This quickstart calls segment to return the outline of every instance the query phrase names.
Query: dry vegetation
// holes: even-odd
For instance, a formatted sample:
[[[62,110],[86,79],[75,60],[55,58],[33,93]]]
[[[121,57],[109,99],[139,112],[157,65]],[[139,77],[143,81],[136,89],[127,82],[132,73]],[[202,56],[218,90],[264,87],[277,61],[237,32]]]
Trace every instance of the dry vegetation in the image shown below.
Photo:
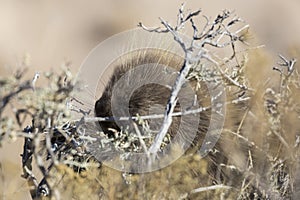
[[[23,171],[22,177],[27,180],[32,198],[53,199],[296,199],[300,194],[299,152],[300,144],[300,107],[299,103],[300,93],[300,80],[296,60],[280,56],[278,64],[274,68],[262,50],[237,51],[235,45],[237,41],[246,42],[243,33],[237,37],[233,34],[228,34],[230,39],[228,45],[233,53],[232,57],[218,60],[218,62],[235,63],[232,68],[225,68],[229,65],[217,65],[222,69],[218,75],[226,80],[226,90],[230,95],[228,107],[228,113],[218,145],[209,153],[213,155],[202,158],[196,151],[189,151],[169,166],[153,172],[141,174],[134,174],[117,171],[100,163],[90,155],[86,148],[86,143],[91,139],[84,135],[77,128],[84,118],[77,121],[71,121],[70,115],[71,109],[84,113],[84,111],[70,107],[72,101],[77,100],[72,98],[74,91],[74,81],[69,71],[65,70],[60,74],[49,72],[45,74],[36,75],[30,80],[24,80],[22,71],[17,72],[12,76],[0,78],[0,145],[19,137],[24,138],[24,149],[21,162]],[[162,20],[163,28],[150,31],[170,32],[180,44],[180,39],[176,32],[185,26],[191,25],[194,35],[195,43],[199,40],[207,39],[205,45],[220,48],[212,42],[221,35],[211,35],[222,29],[223,24],[234,24],[240,22],[240,18],[229,18],[230,13],[224,12],[216,17],[214,24],[207,24],[208,32],[198,37],[194,19],[199,13],[198,11],[184,15],[181,8],[177,28],[172,27],[166,22]],[[33,172],[33,161],[37,164],[39,170],[42,174],[42,178],[38,179]],[[272,73],[266,75],[269,79],[259,79],[260,75],[267,68],[273,68]],[[47,82],[47,86],[36,87],[36,82],[43,77]],[[212,58],[201,55],[198,60],[185,60],[190,63]],[[9,189],[4,187],[3,179],[0,179],[1,192]],[[299,56],[299,52],[294,50],[293,57]],[[31,124],[27,124],[29,120],[33,120]],[[187,52],[191,49],[184,47]],[[140,24],[145,29],[150,30],[144,26]]]

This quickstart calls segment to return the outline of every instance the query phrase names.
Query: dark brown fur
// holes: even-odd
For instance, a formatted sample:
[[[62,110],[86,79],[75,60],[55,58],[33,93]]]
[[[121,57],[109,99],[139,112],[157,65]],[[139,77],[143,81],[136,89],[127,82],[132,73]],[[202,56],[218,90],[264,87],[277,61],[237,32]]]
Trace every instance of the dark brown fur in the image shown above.
[[[95,106],[95,115],[98,117],[111,117],[112,115],[111,106],[112,90],[117,81],[127,72],[137,66],[150,63],[154,63],[164,65],[172,68],[179,72],[183,64],[183,58],[166,51],[147,49],[139,52],[134,52],[122,59],[113,63],[114,71],[109,81],[106,86],[102,95],[96,103]],[[129,107],[129,111],[132,117],[138,115],[142,116],[151,114],[150,108],[155,105],[160,105],[162,110],[158,113],[163,113],[169,99],[171,90],[168,88],[158,84],[146,84],[134,91],[130,98]],[[209,123],[209,116],[210,110],[200,114],[199,132],[196,135],[196,139],[192,139],[194,144],[199,142],[201,137],[200,134],[204,135]],[[201,90],[194,92],[196,93],[199,106],[208,106],[209,102],[209,97],[205,89],[205,85],[201,85]],[[173,137],[177,134],[181,118],[179,117],[173,117],[173,121],[168,133]],[[100,122],[101,127],[105,133],[110,134],[109,127],[120,131],[120,127],[114,122]],[[157,131],[161,125],[162,118],[158,120],[151,120],[152,129]],[[177,112],[181,110],[180,104],[178,102],[174,110]],[[194,90],[195,88],[195,81],[190,83]],[[157,73],[164,73],[158,70]],[[184,133],[181,133],[184,138]],[[186,123],[192,123],[191,121]]]

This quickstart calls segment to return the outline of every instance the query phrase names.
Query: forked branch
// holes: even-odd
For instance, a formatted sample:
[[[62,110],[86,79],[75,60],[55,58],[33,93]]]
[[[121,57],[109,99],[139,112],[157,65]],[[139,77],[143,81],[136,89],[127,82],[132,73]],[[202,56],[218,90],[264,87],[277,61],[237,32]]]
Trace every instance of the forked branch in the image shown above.
[[[231,12],[227,11],[223,11],[223,13],[217,16],[212,22],[206,17],[207,21],[200,33],[195,22],[201,11],[199,10],[185,14],[184,9],[184,3],[179,10],[179,11],[179,12],[176,26],[173,26],[164,19],[160,18],[163,27],[152,28],[148,28],[140,22],[139,26],[145,30],[151,32],[172,34],[175,40],[182,48],[185,54],[185,58],[184,63],[176,80],[172,88],[171,95],[165,109],[163,124],[155,138],[153,143],[149,150],[149,152],[155,155],[158,151],[167,132],[172,122],[172,115],[175,107],[178,94],[183,84],[187,81],[186,78],[191,68],[196,64],[205,60],[210,62],[217,66],[222,76],[234,85],[242,89],[247,89],[245,86],[234,80],[219,67],[221,66],[220,61],[214,59],[213,53],[205,47],[220,48],[231,47],[233,53],[229,60],[236,59],[235,43],[239,41],[246,44],[244,35],[240,33],[249,28],[247,25],[235,31],[229,30],[235,25],[243,21],[238,17],[233,17],[231,20]],[[185,41],[179,31],[184,28],[187,22],[189,22],[193,30],[193,34],[190,41]],[[221,62],[228,62],[228,60],[224,61]]]

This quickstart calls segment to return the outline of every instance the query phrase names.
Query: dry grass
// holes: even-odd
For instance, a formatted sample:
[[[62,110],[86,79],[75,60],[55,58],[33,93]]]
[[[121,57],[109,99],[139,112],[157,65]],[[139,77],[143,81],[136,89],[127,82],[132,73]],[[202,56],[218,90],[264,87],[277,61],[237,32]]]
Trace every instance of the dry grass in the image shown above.
[[[166,168],[151,173],[141,174],[128,174],[103,166],[95,167],[91,158],[87,167],[82,164],[88,159],[86,155],[71,152],[72,147],[65,149],[57,163],[44,172],[53,198],[68,198],[72,197],[76,199],[142,199],[223,199],[251,199],[255,198],[272,199],[279,199],[296,198],[299,185],[299,156],[300,126],[297,122],[299,118],[299,79],[296,67],[290,76],[281,75],[277,70],[268,75],[277,80],[273,86],[267,83],[256,88],[249,105],[238,113],[231,113],[229,121],[224,127],[223,134],[219,142],[227,158],[226,162],[222,163],[216,160],[217,165],[211,165],[212,160],[200,159],[199,154],[186,154]],[[46,125],[51,115],[53,120],[52,127],[61,127],[68,119],[65,103],[69,94],[60,92],[64,86],[62,77],[66,77],[65,71],[62,75],[53,74],[49,80],[49,87],[30,89],[18,94],[14,100],[12,105],[23,105],[14,111],[17,117],[20,109],[24,109],[31,113],[31,117],[35,120],[34,125],[41,136],[41,141],[46,138],[41,134],[48,130]],[[7,116],[4,110],[1,116],[1,144],[17,137],[26,137],[28,136],[17,127],[25,126],[16,118]],[[5,96],[12,91],[16,91],[20,84],[22,78],[10,77],[1,80],[2,85],[11,90],[1,90],[2,101]],[[247,70],[256,66],[270,67],[261,52],[256,52],[248,57]],[[45,160],[46,153],[41,154],[41,151],[49,151],[46,144],[41,143],[36,154],[42,158],[39,164],[42,172],[48,166]],[[8,194],[14,189],[7,185],[11,180],[1,179],[2,184],[6,184],[7,187],[2,187],[2,194]],[[65,165],[66,160],[76,160],[80,166]],[[224,186],[224,188],[210,190],[208,187],[213,185]],[[255,78],[250,69],[246,74],[250,80]],[[216,178],[220,170],[226,175],[221,178]],[[27,173],[25,177],[32,186],[31,177]],[[70,145],[70,141],[62,140],[63,145]],[[71,91],[71,82],[67,87],[66,91]],[[233,116],[242,116],[241,120],[236,120]],[[204,191],[196,192],[202,186]],[[240,124],[229,123],[238,121]],[[40,159],[36,155],[34,159]]]

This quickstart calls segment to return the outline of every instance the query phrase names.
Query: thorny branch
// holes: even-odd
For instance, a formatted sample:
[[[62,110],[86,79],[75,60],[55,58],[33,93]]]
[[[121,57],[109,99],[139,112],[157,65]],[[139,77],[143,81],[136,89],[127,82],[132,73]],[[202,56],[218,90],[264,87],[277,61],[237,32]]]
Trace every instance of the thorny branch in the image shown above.
[[[195,18],[200,14],[201,10],[184,14],[184,5],[183,3],[178,13],[177,25],[173,26],[162,18],[159,18],[164,28],[148,28],[140,22],[138,26],[142,27],[145,31],[160,33],[169,33],[173,35],[174,39],[181,47],[185,53],[185,61],[175,82],[172,88],[172,92],[166,107],[164,117],[163,124],[154,140],[152,145],[149,150],[154,156],[159,150],[163,140],[172,122],[172,114],[176,104],[177,96],[182,86],[186,82],[186,78],[191,68],[196,64],[203,61],[204,59],[216,65],[223,76],[226,79],[234,85],[239,87],[244,90],[248,88],[234,80],[220,68],[221,64],[220,61],[213,59],[213,53],[205,47],[224,48],[230,45],[233,53],[226,63],[235,58],[237,62],[235,44],[238,40],[246,45],[244,34],[240,34],[243,30],[248,29],[248,25],[245,26],[234,32],[230,31],[230,28],[237,23],[243,21],[237,17],[230,19],[231,15],[230,11],[223,11],[223,13],[217,16],[212,22],[206,17],[207,22],[200,33],[195,23]],[[193,29],[193,34],[191,42],[185,42],[179,31],[185,26],[187,22],[190,22]],[[221,43],[224,39],[226,42]]]

